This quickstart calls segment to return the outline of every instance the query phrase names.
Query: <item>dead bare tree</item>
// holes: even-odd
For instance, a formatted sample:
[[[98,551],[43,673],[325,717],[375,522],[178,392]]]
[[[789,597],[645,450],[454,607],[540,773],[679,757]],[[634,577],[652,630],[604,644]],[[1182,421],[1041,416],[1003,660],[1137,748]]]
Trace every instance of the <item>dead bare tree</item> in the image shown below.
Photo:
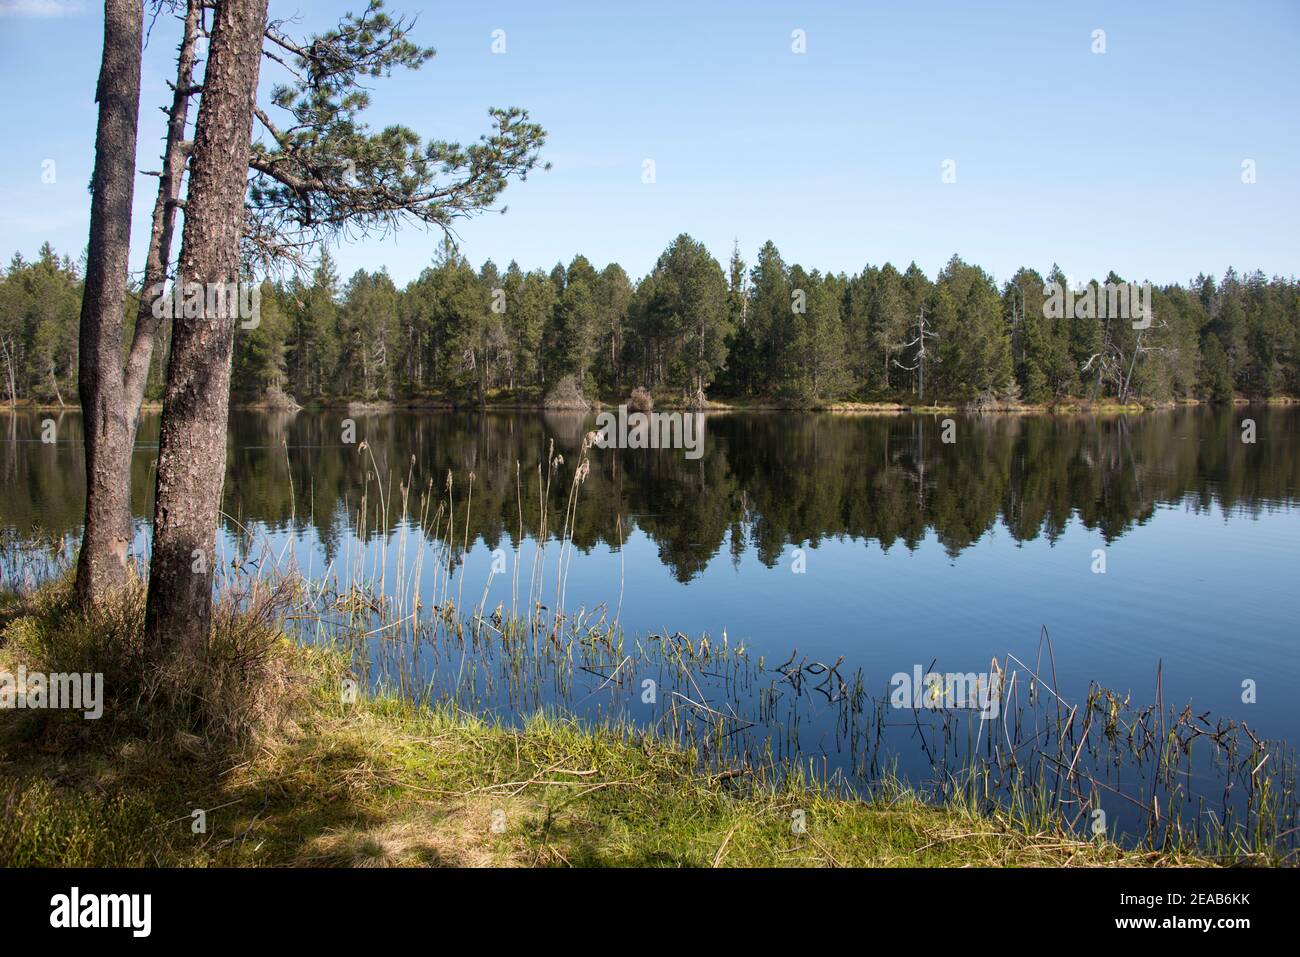
[[[203,0],[187,0],[182,36],[178,52],[176,81],[172,84],[173,100],[169,107],[164,108],[168,122],[157,196],[153,210],[151,232],[139,305],[124,380],[132,427],[131,436],[133,440],[161,320],[156,313],[155,304],[162,295],[170,262],[176,215],[182,204],[181,190],[191,144],[185,139],[190,100],[200,89],[192,83],[196,60],[195,47],[202,28]]]
[[[923,402],[924,398],[925,376],[925,366],[929,353],[927,346],[928,341],[939,337],[939,333],[931,331],[923,306],[918,311],[917,324],[917,336],[912,340],[902,345],[903,350],[916,346],[916,351],[913,355],[913,365],[906,365],[897,359],[893,360],[895,365],[906,370],[918,372],[918,401]],[[938,361],[937,355],[933,361]]]
[[[1115,388],[1119,404],[1127,404],[1131,395],[1134,373],[1140,360],[1147,355],[1170,352],[1170,347],[1147,345],[1145,337],[1149,330],[1166,328],[1168,321],[1151,318],[1147,325],[1138,332],[1131,351],[1127,352],[1111,333],[1108,322],[1101,351],[1093,354],[1082,364],[1081,371],[1086,374],[1096,368],[1096,375],[1092,400],[1096,400],[1103,385],[1110,382]]]

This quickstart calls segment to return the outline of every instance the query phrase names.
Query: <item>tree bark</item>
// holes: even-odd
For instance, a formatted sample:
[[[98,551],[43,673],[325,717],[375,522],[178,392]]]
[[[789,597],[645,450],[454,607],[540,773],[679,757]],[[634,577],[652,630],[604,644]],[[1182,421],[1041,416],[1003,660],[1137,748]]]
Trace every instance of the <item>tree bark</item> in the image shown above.
[[[123,392],[121,361],[139,106],[143,15],[142,0],[106,0],[103,54],[97,88],[98,118],[87,266],[80,319],[79,394],[83,412],[86,473],[86,523],[78,563],[76,592],[83,605],[93,605],[127,581],[127,552],[130,539],[129,484],[121,479],[130,472],[130,428]]]
[[[156,485],[154,536],[146,617],[146,638],[156,647],[191,658],[205,658],[210,627],[215,535],[224,476],[231,354],[236,316],[175,316],[165,392]],[[261,38],[265,30],[268,0],[220,0],[217,5],[197,120],[177,282],[228,283],[239,282],[239,244],[245,221],[245,198],[255,96],[260,66]]]

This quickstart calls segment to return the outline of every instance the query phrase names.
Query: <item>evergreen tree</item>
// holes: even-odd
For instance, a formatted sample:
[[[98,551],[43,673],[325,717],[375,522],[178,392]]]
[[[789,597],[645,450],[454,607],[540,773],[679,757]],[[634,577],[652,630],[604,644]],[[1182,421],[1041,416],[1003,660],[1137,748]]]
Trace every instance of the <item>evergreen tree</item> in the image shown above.
[[[894,358],[911,338],[909,334],[914,321],[915,311],[910,302],[904,277],[890,264],[886,263],[876,274],[869,294],[867,338],[863,340],[863,345],[870,344],[871,361],[868,366],[874,370],[868,381],[875,383],[877,392],[888,395],[891,389]]]
[[[806,291],[805,309],[794,313],[794,335],[790,345],[792,374],[791,391],[802,403],[811,404],[841,396],[847,383],[847,368],[844,333],[840,313],[842,290],[834,277],[823,277],[817,272],[805,275],[800,266],[791,269],[791,284]]]
[[[1133,328],[1132,316],[1114,315],[1105,283],[1124,284],[1117,272],[1083,288],[1073,306],[1062,297],[1067,279],[1056,265],[1046,277],[1022,267],[998,291],[988,273],[953,257],[933,284],[913,262],[901,275],[890,263],[847,277],[784,264],[774,244],[766,243],[750,270],[735,248],[725,272],[700,243],[683,234],[671,242],[649,273],[634,284],[617,263],[598,270],[582,255],[558,270],[525,272],[513,261],[503,274],[490,260],[477,269],[445,238],[428,270],[399,290],[385,272],[358,271],[342,286],[328,250],[309,277],[262,283],[260,323],[236,335],[232,391],[253,402],[276,385],[303,401],[336,398],[400,398],[426,395],[483,401],[497,387],[546,391],[562,375],[581,376],[585,388],[606,396],[624,394],[633,386],[748,397],[786,398],[803,405],[852,396],[867,400],[918,397],[924,372],[924,401],[976,402],[1019,395],[1027,402],[1136,396],[1159,403],[1192,396],[1261,398],[1300,391],[1300,282],[1229,271],[1221,284],[1206,276],[1152,290],[1153,314],[1146,328]],[[70,402],[78,388],[76,335],[81,293],[80,269],[46,244],[30,261],[16,253],[0,277],[0,401]],[[167,326],[163,324],[147,380],[147,394],[158,395],[166,356]],[[126,333],[138,315],[135,290],[128,291]],[[923,318],[926,331],[926,355],[917,341]]]
[[[774,243],[769,240],[761,247],[750,277],[753,293],[751,310],[755,338],[758,342],[759,365],[755,377],[757,390],[760,394],[778,391],[787,387],[791,378],[788,363],[789,344],[792,338],[794,307],[792,288],[785,265]]]
[[[598,284],[599,278],[595,269],[585,256],[577,255],[563,274],[563,282],[547,337],[548,367],[554,379],[572,375],[585,391],[589,386],[588,379],[599,344]]]
[[[632,287],[626,272],[617,264],[609,264],[600,274],[596,289],[597,331],[600,339],[596,356],[595,377],[598,387],[620,393],[623,389],[624,320],[628,312],[632,295]]]

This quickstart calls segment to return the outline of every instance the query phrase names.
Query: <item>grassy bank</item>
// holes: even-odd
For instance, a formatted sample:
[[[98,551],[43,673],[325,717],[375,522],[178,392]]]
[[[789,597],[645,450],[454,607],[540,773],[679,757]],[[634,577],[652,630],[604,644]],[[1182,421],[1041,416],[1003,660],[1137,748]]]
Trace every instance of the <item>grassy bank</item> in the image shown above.
[[[348,664],[340,654],[294,646],[270,629],[256,602],[217,618],[211,678],[129,669],[139,636],[139,588],[105,616],[87,619],[71,607],[66,582],[4,604],[0,670],[89,668],[106,655],[105,670],[126,688],[108,695],[103,719],[89,722],[73,711],[0,710],[0,865],[204,865],[835,866],[1163,865],[1209,863],[1189,855],[1126,851],[1102,841],[1083,842],[1049,826],[1030,827],[1005,815],[978,815],[961,806],[932,807],[898,786],[883,786],[866,802],[796,779],[777,785],[738,771],[701,775],[691,752],[625,729],[580,726],[557,717],[538,715],[521,728],[502,727],[450,708],[420,708],[392,698],[341,695]],[[256,704],[273,680],[275,707]],[[196,832],[195,809],[205,809],[204,828]],[[190,682],[188,700],[174,682]]]

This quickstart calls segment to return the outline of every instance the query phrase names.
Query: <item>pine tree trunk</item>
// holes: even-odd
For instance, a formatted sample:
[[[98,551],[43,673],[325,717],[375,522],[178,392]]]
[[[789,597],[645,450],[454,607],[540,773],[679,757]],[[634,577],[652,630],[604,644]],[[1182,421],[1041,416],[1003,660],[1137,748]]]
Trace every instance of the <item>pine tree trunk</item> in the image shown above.
[[[205,657],[210,624],[215,535],[224,476],[231,355],[237,316],[175,317],[166,386],[157,471],[154,536],[146,619],[147,639],[156,646],[192,658]],[[177,280],[207,284],[239,282],[239,244],[244,224],[244,206],[254,104],[268,0],[222,0],[217,5],[194,140],[193,161]]]
[[[96,96],[99,106],[87,265],[80,318],[79,393],[83,415],[86,479],[86,524],[77,569],[76,592],[82,605],[94,605],[127,581],[127,552],[130,538],[129,483],[121,480],[129,471],[132,427],[124,399],[121,361],[139,106],[143,12],[141,0],[106,0],[103,55]]]

